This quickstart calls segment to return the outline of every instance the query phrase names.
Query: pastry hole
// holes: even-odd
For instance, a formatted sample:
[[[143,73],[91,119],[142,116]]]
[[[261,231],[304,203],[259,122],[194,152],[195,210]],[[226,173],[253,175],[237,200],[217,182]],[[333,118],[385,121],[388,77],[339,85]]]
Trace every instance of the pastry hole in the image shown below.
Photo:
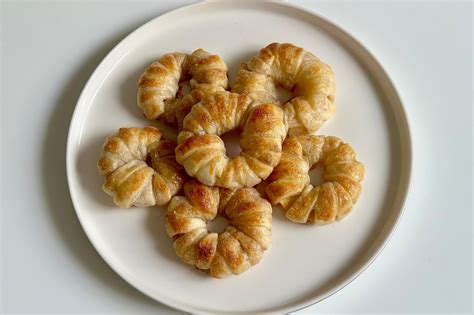
[[[146,160],[145,159],[146,164],[150,167],[152,167],[152,159],[150,155],[147,155]]]
[[[239,143],[240,137],[240,133],[236,130],[232,130],[220,136],[223,141],[225,145],[227,156],[231,158],[239,155],[241,151],[241,148]]]
[[[310,183],[315,187],[320,185],[324,183],[323,174],[325,169],[323,165],[320,163],[316,163],[310,170],[308,174],[309,174],[310,178]]]
[[[181,81],[178,86],[178,90],[176,94],[176,99],[180,99],[189,93],[191,89],[189,81]]]
[[[208,222],[207,224],[207,228],[209,232],[214,233],[222,233],[228,225],[228,223],[229,223],[227,219],[220,215],[219,215],[213,220]]]
[[[276,93],[278,101],[282,104],[284,104],[290,100],[293,96],[293,93],[289,90],[285,88],[278,86],[276,89]]]

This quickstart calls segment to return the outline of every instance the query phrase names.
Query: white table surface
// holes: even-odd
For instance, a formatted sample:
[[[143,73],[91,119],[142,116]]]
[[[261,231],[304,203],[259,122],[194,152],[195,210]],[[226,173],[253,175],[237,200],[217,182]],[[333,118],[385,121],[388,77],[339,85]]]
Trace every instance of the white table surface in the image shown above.
[[[1,7],[1,203],[2,268],[1,281],[2,313],[172,313],[171,309],[148,298],[120,279],[96,253],[80,226],[73,209],[66,182],[65,153],[67,131],[76,100],[87,79],[100,61],[115,44],[134,29],[150,19],[190,1],[174,1],[123,2],[101,1],[68,1],[2,2]],[[341,291],[318,304],[305,309],[301,313],[436,312],[472,312],[472,41],[472,2],[447,2],[292,1],[317,12],[337,23],[365,44],[385,67],[395,83],[405,104],[412,130],[414,157],[412,185],[403,218],[391,242],[367,271]]]

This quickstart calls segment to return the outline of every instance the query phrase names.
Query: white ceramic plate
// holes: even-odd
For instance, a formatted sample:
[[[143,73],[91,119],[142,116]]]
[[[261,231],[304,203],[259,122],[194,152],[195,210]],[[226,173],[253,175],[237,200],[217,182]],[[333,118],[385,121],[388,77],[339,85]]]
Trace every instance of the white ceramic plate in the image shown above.
[[[70,128],[67,153],[67,169],[70,192],[79,219],[90,240],[107,263],[128,282],[147,295],[174,308],[191,312],[250,312],[293,311],[317,302],[342,288],[364,270],[384,247],[400,218],[409,183],[411,160],[411,146],[407,122],[401,102],[393,85],[380,65],[363,46],[334,24],[312,13],[285,3],[237,2],[205,2],[184,7],[154,19],[131,34],[109,53],[90,78],[77,104]],[[314,53],[334,68],[337,80],[336,115],[317,133],[338,136],[353,145],[366,169],[362,194],[352,214],[342,221],[321,227],[292,224],[286,221],[278,209],[274,210],[273,244],[260,263],[241,275],[218,281],[181,262],[173,251],[172,242],[164,232],[164,209],[117,209],[101,189],[102,179],[96,171],[96,161],[105,137],[115,132],[119,127],[153,125],[157,123],[145,120],[136,105],[136,81],[143,69],[163,53],[175,51],[190,52],[199,47],[218,54],[228,63],[232,80],[240,63],[244,62],[261,48],[274,41],[294,43]]]

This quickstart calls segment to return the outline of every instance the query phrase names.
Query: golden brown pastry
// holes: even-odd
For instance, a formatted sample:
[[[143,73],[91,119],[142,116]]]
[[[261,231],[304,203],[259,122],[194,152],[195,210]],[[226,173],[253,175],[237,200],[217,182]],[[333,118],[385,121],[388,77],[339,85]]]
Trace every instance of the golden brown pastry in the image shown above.
[[[235,190],[207,186],[192,178],[184,187],[185,196],[175,196],[168,206],[166,217],[166,229],[169,236],[173,238],[176,254],[185,262],[203,270],[209,270],[211,276],[217,278],[223,278],[233,274],[238,275],[261,261],[264,251],[271,245],[272,208],[268,201],[262,198],[254,188],[243,188]],[[219,213],[230,221],[224,232],[219,234],[209,232],[206,227],[207,222],[214,219]]]
[[[120,128],[118,132],[106,140],[97,165],[99,172],[106,178],[102,188],[108,195],[112,196],[115,204],[120,207],[127,208],[132,206],[145,207],[157,205],[161,206],[167,204],[176,193],[182,188],[186,175],[181,165],[176,162],[174,152],[176,144],[172,141],[162,139],[162,133],[159,129],[152,127],[146,127],[142,129],[136,128]]]
[[[286,139],[283,145],[283,150],[281,160],[267,180],[266,193],[272,205],[281,204],[286,213],[286,217],[293,222],[301,223],[312,222],[320,224],[326,224],[344,217],[349,213],[359,197],[361,190],[360,184],[364,176],[364,165],[356,160],[356,153],[352,147],[337,137],[305,135],[306,136],[292,136]],[[325,168],[323,176],[325,182],[314,188],[310,183],[308,172],[316,163],[321,163]]]
[[[159,118],[169,124],[176,126],[181,127],[182,121],[193,105],[197,103],[205,94],[214,92],[218,90],[225,90],[228,84],[227,71],[227,66],[219,56],[211,54],[202,49],[198,49],[189,56],[178,52],[166,54],[157,61],[150,65],[141,76],[138,83],[138,87],[137,102],[139,107],[148,119],[154,120]],[[189,79],[189,87],[191,92],[183,97],[183,83]]]
[[[264,103],[277,103],[276,85],[292,91],[293,97],[283,105],[285,117],[285,122],[288,126],[290,135],[313,133],[320,128],[322,124],[332,116],[334,112],[335,86],[335,78],[332,69],[311,53],[290,43],[272,43],[261,50],[259,54],[251,58],[246,64],[242,64],[232,88],[233,93],[248,93],[253,100],[255,104]]]
[[[233,189],[243,187],[251,187],[268,177],[273,169],[280,160],[282,143],[286,135],[286,128],[283,122],[283,113],[278,106],[271,104],[263,104],[250,109],[252,101],[248,96],[227,92],[218,92],[211,95],[206,95],[199,103],[195,105],[185,119],[183,129],[178,136],[178,145],[176,149],[176,160],[184,166],[189,175],[210,186],[218,186]],[[241,129],[240,140],[241,154],[230,159],[226,154],[226,150],[223,140],[218,136],[237,128]]]

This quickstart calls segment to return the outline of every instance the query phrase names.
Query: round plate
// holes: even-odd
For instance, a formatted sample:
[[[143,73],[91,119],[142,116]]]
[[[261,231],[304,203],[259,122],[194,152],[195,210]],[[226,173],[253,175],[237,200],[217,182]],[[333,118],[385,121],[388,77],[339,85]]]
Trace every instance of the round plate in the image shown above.
[[[97,68],[86,85],[77,104],[70,128],[67,150],[67,170],[70,192],[79,219],[90,240],[107,263],[128,282],[147,295],[174,308],[191,312],[286,312],[296,310],[317,302],[341,289],[365,269],[384,247],[399,220],[409,184],[411,160],[411,147],[407,120],[399,97],[387,75],[372,55],[358,42],[334,24],[312,13],[285,3],[239,2],[205,2],[184,7],[161,16],[140,27],[113,49]],[[105,137],[116,132],[119,127],[157,125],[144,119],[136,104],[136,82],[143,69],[164,53],[176,51],[189,52],[200,47],[220,55],[228,63],[231,82],[239,65],[271,42],[291,42],[312,52],[334,68],[337,83],[336,114],[317,133],[337,136],[352,144],[366,169],[362,194],[351,215],[339,222],[325,226],[299,225],[286,220],[279,209],[274,209],[273,243],[261,262],[243,274],[218,280],[181,262],[174,252],[171,240],[167,237],[164,226],[164,209],[156,208],[117,209],[101,188],[102,180],[96,169],[96,163]]]

